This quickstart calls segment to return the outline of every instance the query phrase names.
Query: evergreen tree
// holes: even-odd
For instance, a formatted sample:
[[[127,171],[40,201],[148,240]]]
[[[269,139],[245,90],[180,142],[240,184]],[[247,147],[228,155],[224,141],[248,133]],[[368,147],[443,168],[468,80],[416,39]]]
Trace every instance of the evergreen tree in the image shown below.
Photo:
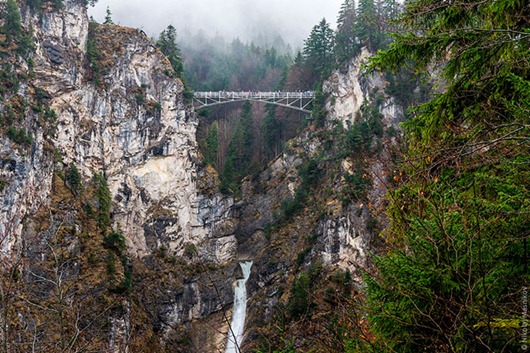
[[[391,251],[377,260],[378,275],[366,279],[370,321],[379,341],[387,344],[391,351],[414,352],[422,350],[440,352],[514,352],[520,350],[521,298],[529,284],[527,239],[530,232],[530,146],[527,139],[530,134],[530,66],[530,47],[525,34],[530,26],[530,19],[527,2],[506,0],[457,0],[449,2],[423,1],[409,1],[401,24],[405,27],[390,48],[373,59],[371,67],[395,69],[406,63],[414,63],[414,69],[419,72],[437,67],[445,86],[444,91],[416,109],[414,118],[406,124],[409,142],[408,157],[402,173],[409,177],[393,195],[390,210],[392,225],[387,234]]]
[[[103,173],[99,172],[94,175],[93,179],[96,189],[96,197],[98,204],[97,222],[100,229],[104,235],[107,233],[108,228],[110,228],[111,222],[110,215],[111,199],[111,195],[109,187],[106,179]]]
[[[104,22],[104,24],[114,24],[113,20],[112,19],[112,14],[109,6],[107,6],[106,10],[106,14]]]
[[[15,0],[7,0],[5,12],[5,22],[3,28],[6,35],[6,40],[8,44],[12,42],[12,40],[17,39],[21,36],[22,31],[21,22],[21,17],[18,5]]]
[[[157,46],[168,59],[170,62],[178,77],[182,77],[183,71],[183,65],[181,52],[177,44],[177,33],[175,27],[169,24],[166,29],[162,31],[157,42]]]
[[[317,127],[323,127],[325,123],[326,113],[325,108],[326,96],[322,89],[322,85],[318,85],[315,91],[315,96],[313,101],[312,106],[311,116],[314,122]]]
[[[380,40],[378,49],[386,49],[392,40],[391,34],[397,32],[397,28],[395,28],[396,22],[401,11],[399,2],[396,0],[378,0],[377,7],[377,14],[380,31]]]
[[[361,46],[366,46],[370,52],[376,52],[380,47],[382,40],[382,32],[380,28],[380,20],[377,9],[376,4],[374,0],[359,0],[357,16],[357,25],[355,31],[357,33]]]
[[[264,119],[262,125],[262,129],[265,143],[270,159],[277,155],[280,151],[282,143],[282,126],[279,120],[276,115],[275,108],[273,105],[266,106],[267,114]]]
[[[217,122],[213,122],[209,129],[205,142],[205,153],[204,160],[205,158],[205,163],[216,166],[217,164],[217,157],[219,150],[218,126]]]
[[[345,0],[341,7],[337,23],[337,30],[335,36],[335,43],[334,52],[336,59],[339,64],[348,60],[356,56],[360,52],[360,47],[357,36],[356,29],[357,18],[355,4],[354,0]]]
[[[241,150],[242,158],[242,166],[246,163],[246,171],[248,171],[252,156],[253,138],[253,124],[252,109],[252,105],[250,101],[245,101],[242,108],[241,118],[242,132],[242,152]]]
[[[333,60],[334,33],[325,19],[322,19],[320,23],[313,27],[309,37],[305,42],[303,54],[305,63],[308,67],[310,71],[314,73],[313,82],[318,82],[323,79],[328,77],[333,66]]]
[[[70,188],[74,194],[78,195],[81,190],[82,186],[82,181],[81,176],[75,164],[71,163],[68,167],[65,173],[65,180],[67,184]]]
[[[252,134],[253,130],[252,107],[250,101],[246,101],[243,106],[240,121],[237,125],[233,136],[228,147],[226,160],[224,168],[220,178],[221,180],[221,191],[225,193],[237,191],[238,185],[242,178],[249,174],[252,155]]]

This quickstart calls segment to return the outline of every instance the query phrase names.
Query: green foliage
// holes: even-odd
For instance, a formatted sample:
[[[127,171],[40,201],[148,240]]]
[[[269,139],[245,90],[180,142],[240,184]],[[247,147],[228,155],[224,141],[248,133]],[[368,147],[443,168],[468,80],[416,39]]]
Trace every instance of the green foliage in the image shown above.
[[[512,336],[512,349],[516,351],[517,330],[504,329],[488,330],[493,321],[510,319],[517,316],[517,297],[523,283],[529,280],[526,269],[525,246],[521,234],[527,234],[530,229],[526,213],[530,205],[527,201],[530,194],[527,184],[520,184],[530,177],[530,170],[521,173],[509,162],[492,168],[488,167],[458,175],[448,171],[438,181],[419,194],[408,186],[403,187],[395,193],[400,201],[392,207],[393,219],[400,220],[399,225],[408,229],[401,233],[408,249],[396,249],[388,255],[379,259],[380,280],[367,279],[372,322],[383,339],[388,340],[394,349],[405,352],[415,351],[421,347],[433,350],[440,346],[480,351],[488,347],[496,351],[505,346]],[[405,202],[410,210],[405,214],[399,209]],[[518,160],[519,163],[529,163],[527,158]]]
[[[88,7],[89,6],[94,7],[98,0],[80,0],[84,5],[84,6]]]
[[[67,184],[75,195],[80,193],[82,187],[81,176],[75,164],[71,163],[68,167],[65,173],[65,180]]]
[[[115,252],[119,256],[123,255],[123,254],[126,249],[126,245],[125,238],[122,231],[118,230],[112,230],[110,233],[104,236],[103,243],[104,247]]]
[[[101,54],[97,48],[95,42],[95,33],[96,29],[99,24],[91,21],[89,24],[89,28],[86,47],[86,53],[89,64],[92,71],[92,79],[95,84],[98,85],[102,82],[102,71],[101,67],[99,63],[101,59]]]
[[[327,98],[322,89],[322,85],[318,85],[315,91],[315,96],[312,104],[311,117],[317,127],[324,127],[327,112],[326,112],[325,108],[326,98]]]
[[[313,82],[319,82],[329,76],[333,67],[334,61],[333,53],[334,45],[334,33],[324,18],[318,25],[314,26],[308,39],[305,41],[303,53],[304,61],[307,66],[309,71],[313,73]]]
[[[302,272],[295,281],[291,289],[288,305],[289,313],[291,319],[296,320],[306,315],[310,312],[312,302],[310,296],[312,278],[308,272]]]
[[[16,53],[27,60],[29,58],[29,54],[34,51],[34,46],[31,27],[27,33],[22,27],[20,10],[16,0],[7,0],[5,7],[2,11],[1,17],[4,19],[3,25],[0,30],[0,32],[6,35],[5,45],[9,46],[14,43],[16,46]]]
[[[60,10],[63,6],[63,1],[61,0],[27,0],[26,3],[29,7],[35,11],[40,12],[41,12],[42,5],[45,3],[52,3],[54,6],[54,10],[56,11]]]
[[[346,155],[350,154],[353,152],[357,152],[363,149],[368,150],[373,138],[368,121],[362,121],[354,124],[350,129],[346,131],[345,136],[345,141],[344,146]]]
[[[110,252],[107,256],[106,261],[107,259],[106,266],[107,274],[111,276],[115,274],[116,272],[116,266],[115,259],[115,255],[111,253]]]
[[[352,0],[345,0],[341,7],[337,21],[337,30],[335,34],[334,51],[335,60],[340,64],[348,61],[360,53],[361,46],[356,36],[356,32],[357,14],[355,2]]]
[[[318,161],[313,158],[304,163],[298,168],[298,172],[301,179],[300,189],[307,190],[315,185],[319,179],[322,172],[318,165]]]
[[[175,27],[169,25],[166,29],[161,32],[158,40],[157,41],[157,46],[168,59],[177,76],[182,78],[184,69],[183,66],[182,54],[177,44],[177,35]]]
[[[242,43],[238,38],[229,43],[225,43],[222,37],[217,36],[211,39],[207,39],[203,35],[199,34],[187,39],[181,45],[185,60],[184,75],[187,83],[197,91],[245,90],[266,91],[277,89],[283,73],[291,62],[290,47],[279,38],[272,43],[259,46],[253,43]]]
[[[311,253],[312,248],[311,247],[307,247],[302,251],[299,253],[298,253],[296,262],[298,266],[304,265],[303,264],[307,255]]]
[[[6,136],[11,140],[19,145],[29,147],[33,142],[33,140],[31,136],[29,136],[24,128],[17,128],[13,126],[9,126],[6,132]]]
[[[321,263],[317,262],[305,271],[302,271],[292,285],[287,305],[289,316],[291,320],[298,320],[305,317],[310,314],[315,305],[311,294],[315,283],[322,270],[322,266]]]
[[[9,63],[4,63],[0,72],[0,93],[14,92],[13,93],[18,91],[20,85],[20,81],[18,76],[15,71],[13,66]],[[6,105],[10,110],[10,106]]]
[[[114,24],[113,20],[112,19],[112,13],[109,6],[107,6],[106,10],[106,14],[105,19],[103,23],[104,24]]]
[[[237,125],[232,139],[229,144],[225,163],[223,171],[220,176],[221,182],[221,191],[225,193],[230,192],[234,192],[238,190],[238,185],[242,178],[248,175],[251,168],[252,146],[253,146],[252,139],[253,124],[252,111],[252,107],[250,101],[246,101],[243,106],[240,122]]]
[[[5,12],[5,20],[3,28],[3,31],[6,35],[6,40],[9,45],[13,40],[17,40],[22,34],[21,19],[20,11],[18,5],[15,0],[7,0]]]
[[[280,213],[278,217],[277,221],[281,223],[289,221],[294,215],[304,207],[303,201],[305,201],[305,195],[300,192],[295,194],[295,197],[291,198],[287,198],[281,201],[280,206]]]
[[[194,93],[188,85],[186,84],[184,88],[183,95],[183,99],[185,103],[190,104],[192,103],[194,95]]]
[[[29,7],[33,9],[39,11],[42,5],[42,0],[27,0],[26,3]]]
[[[389,83],[385,91],[388,94],[395,97],[397,103],[404,107],[406,109],[412,106],[416,106],[427,101],[430,97],[430,93],[432,89],[432,85],[429,81],[427,75],[423,74],[418,74],[408,68],[402,68],[393,73],[387,72],[385,75],[385,80]]]
[[[56,113],[53,109],[49,108],[44,111],[44,116],[46,120],[46,121],[51,122],[56,122],[56,121],[58,117]]]
[[[375,0],[359,0],[358,11],[358,20],[356,24],[356,32],[361,45],[366,46],[370,52],[376,52],[381,47],[383,39],[383,34],[380,28],[379,15],[377,11]]]
[[[133,281],[133,272],[131,267],[129,266],[125,266],[124,271],[124,275],[119,284],[114,290],[114,292],[119,294],[128,293],[132,290],[134,282]]]
[[[528,139],[530,132],[530,67],[522,62],[530,60],[530,49],[524,35],[512,35],[527,32],[530,25],[527,2],[509,1],[455,1],[443,3],[428,0],[407,2],[402,24],[404,28],[390,48],[373,59],[370,67],[397,70],[401,65],[414,63],[414,70],[420,72],[429,67],[437,67],[445,86],[444,91],[416,109],[414,118],[406,123],[409,145],[407,162],[403,167],[409,176],[400,189],[393,193],[391,206],[392,226],[388,232],[394,248],[378,260],[378,275],[366,278],[368,288],[369,317],[378,339],[394,351],[413,352],[423,349],[442,352],[517,351],[519,347],[517,329],[511,324],[520,314],[520,299],[522,288],[529,286],[527,238],[529,233],[530,165]]]
[[[341,191],[341,195],[342,203],[345,206],[349,204],[354,200],[361,200],[365,198],[367,189],[370,185],[370,179],[363,173],[361,168],[358,165],[353,173],[346,173],[344,176],[344,185]]]
[[[4,179],[5,178],[0,178],[0,192],[4,191],[8,184],[9,184],[8,180]]]
[[[17,52],[20,56],[29,60],[29,54],[33,53],[35,49],[35,46],[34,42],[33,37],[30,32],[25,34],[20,36],[20,37],[18,41]],[[28,62],[28,66],[30,66],[29,64]]]
[[[267,114],[264,119],[262,124],[262,128],[264,139],[264,141],[270,157],[272,158],[278,155],[281,149],[282,143],[282,126],[281,121],[277,118],[274,106],[268,105],[266,109],[267,110]]]
[[[94,183],[96,188],[96,199],[98,204],[97,221],[98,225],[104,235],[110,226],[110,218],[111,196],[107,181],[102,172],[95,174],[93,178]]]
[[[284,223],[288,221],[299,211],[305,207],[306,201],[311,189],[315,186],[320,177],[322,170],[319,168],[317,160],[313,159],[312,158],[298,168],[298,173],[301,179],[300,185],[297,189],[293,198],[284,199],[280,204],[280,212],[276,218],[277,223]]]
[[[218,123],[214,121],[210,127],[207,136],[205,140],[204,159],[205,163],[216,166],[217,164],[217,158],[219,151]]]
[[[145,103],[146,99],[144,95],[145,94],[139,93],[138,92],[135,96],[136,103],[139,105],[143,105]]]
[[[185,246],[184,252],[184,256],[191,259],[192,258],[198,255],[198,250],[195,244],[191,243],[187,243]]]

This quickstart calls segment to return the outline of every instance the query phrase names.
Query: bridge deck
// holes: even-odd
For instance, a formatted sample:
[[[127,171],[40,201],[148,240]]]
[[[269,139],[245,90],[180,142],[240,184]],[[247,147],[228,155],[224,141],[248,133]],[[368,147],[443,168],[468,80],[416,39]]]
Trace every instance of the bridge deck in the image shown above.
[[[208,92],[194,92],[195,109],[199,109],[216,105],[245,100],[250,100],[273,104],[300,111],[307,113],[310,113],[309,107],[313,100],[315,95],[313,91],[297,92],[286,92],[282,91],[270,92],[238,91],[212,91]]]
[[[258,99],[281,98],[291,98],[295,99],[306,98],[314,98],[314,91],[298,92],[285,92],[281,91],[275,92],[271,92],[237,91],[219,91],[217,92],[194,92],[194,97],[200,99],[208,98],[209,99],[223,98],[226,99],[246,99],[253,98]]]

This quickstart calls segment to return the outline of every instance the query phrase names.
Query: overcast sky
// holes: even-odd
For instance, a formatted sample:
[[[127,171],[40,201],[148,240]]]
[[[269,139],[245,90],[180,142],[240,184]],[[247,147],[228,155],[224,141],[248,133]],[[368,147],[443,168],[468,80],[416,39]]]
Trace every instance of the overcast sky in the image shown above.
[[[283,38],[294,47],[302,46],[303,40],[307,38],[313,26],[317,24],[324,17],[334,28],[340,5],[345,0],[99,0],[95,8],[90,8],[89,13],[99,22],[103,22],[107,6],[111,9],[113,21],[121,25],[143,29],[149,36],[156,36],[171,23],[177,28],[179,37],[188,33],[195,33],[200,29],[213,36],[218,33],[229,40],[238,37],[247,42],[259,30],[263,30],[280,32]]]

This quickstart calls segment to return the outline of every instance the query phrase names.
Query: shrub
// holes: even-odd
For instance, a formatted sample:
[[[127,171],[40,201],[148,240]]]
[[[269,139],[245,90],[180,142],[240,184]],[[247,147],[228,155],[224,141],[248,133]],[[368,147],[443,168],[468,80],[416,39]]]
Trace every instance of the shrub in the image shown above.
[[[136,103],[139,105],[143,105],[145,102],[145,96],[143,94],[139,93],[135,95]]]
[[[311,279],[308,272],[302,272],[299,277],[295,281],[291,290],[290,295],[288,303],[288,309],[291,319],[295,320],[300,318],[308,314],[310,310],[311,305],[311,301],[309,296],[309,292],[311,284]]]
[[[32,137],[28,135],[26,131],[22,128],[17,129],[16,127],[12,126],[10,126],[7,131],[6,134],[9,139],[18,144],[24,146],[29,146],[31,145],[33,141]]]
[[[104,247],[115,252],[116,254],[121,255],[122,255],[126,248],[125,237],[124,237],[122,232],[114,230],[104,237],[103,243]]]

